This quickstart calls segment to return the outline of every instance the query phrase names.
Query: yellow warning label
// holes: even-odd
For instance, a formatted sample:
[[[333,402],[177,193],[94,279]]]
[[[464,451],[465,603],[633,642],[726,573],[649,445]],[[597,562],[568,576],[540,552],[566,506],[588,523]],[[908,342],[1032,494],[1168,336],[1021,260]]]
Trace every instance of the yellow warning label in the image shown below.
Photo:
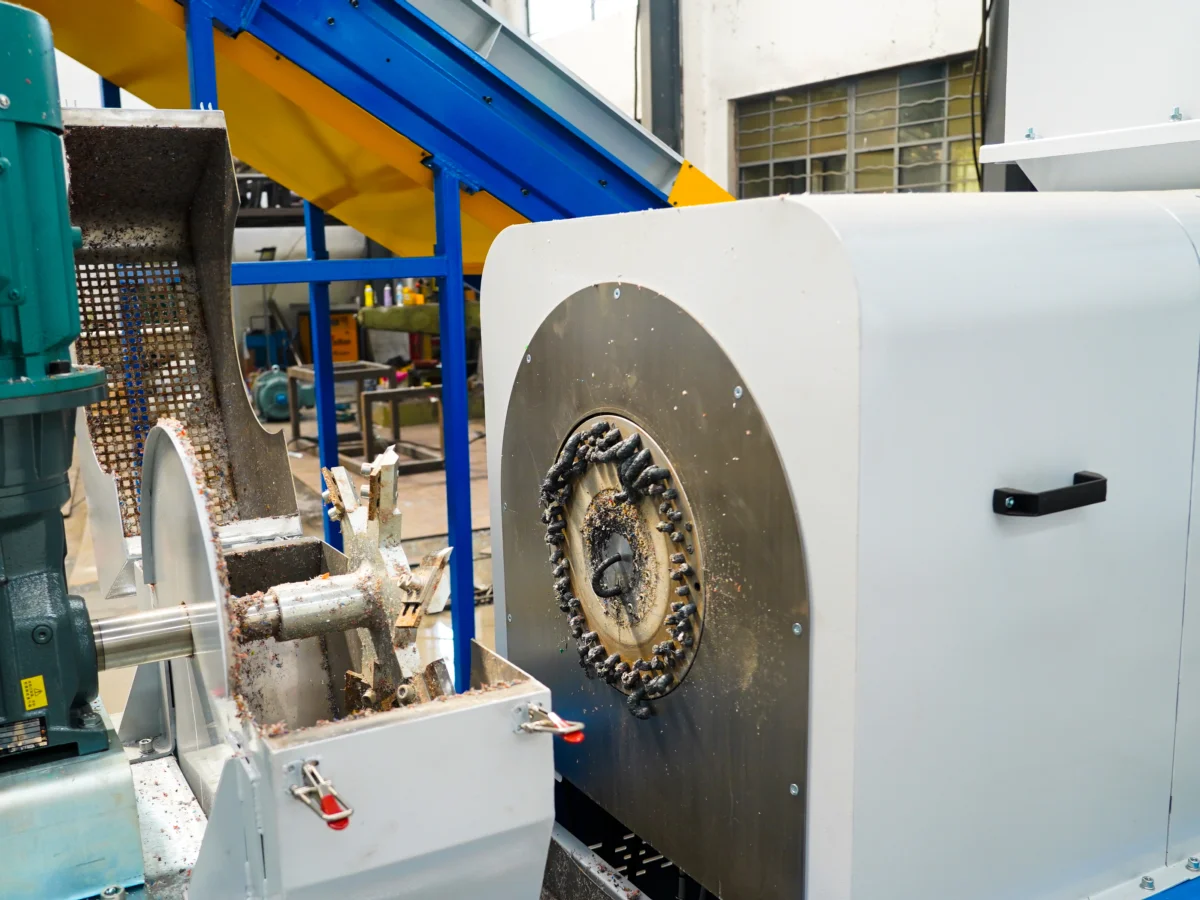
[[[48,702],[43,675],[37,675],[21,680],[21,688],[26,712],[48,706]]]

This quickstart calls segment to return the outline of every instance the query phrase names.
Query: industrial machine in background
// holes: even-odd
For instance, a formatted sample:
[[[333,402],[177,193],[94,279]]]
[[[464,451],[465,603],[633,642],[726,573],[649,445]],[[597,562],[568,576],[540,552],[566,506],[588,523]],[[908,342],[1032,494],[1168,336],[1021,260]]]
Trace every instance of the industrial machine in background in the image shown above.
[[[278,366],[274,366],[269,369],[253,374],[250,379],[250,390],[255,406],[262,421],[273,422],[286,421],[290,419],[288,400],[288,375]],[[315,404],[315,385],[300,381],[297,385],[297,398],[299,406],[303,408],[312,408]]]
[[[1009,184],[1070,193],[783,198],[514,227],[497,238],[483,276],[490,480],[499,651],[551,688],[561,712],[587,720],[588,743],[556,746],[558,820],[650,897],[849,900],[1127,900],[1200,897],[1200,628],[1197,624],[1197,367],[1200,356],[1199,64],[1190,44],[1200,6],[1156,0],[1131,19],[1117,5],[995,0],[991,8],[987,162],[1021,167]],[[660,869],[674,865],[689,877],[663,890]],[[734,315],[723,298],[745,298]]]
[[[67,127],[71,228],[51,34],[40,15],[0,2],[0,408],[5,439],[0,500],[0,844],[4,849],[0,893],[7,897],[110,898],[143,886],[149,897],[200,900],[285,896],[526,898],[538,893],[552,821],[551,735],[581,730],[550,712],[548,690],[479,645],[474,646],[473,691],[456,696],[445,661],[422,659],[415,644],[424,611],[444,589],[448,548],[411,567],[400,542],[396,453],[389,449],[361,468],[362,486],[341,467],[325,471],[332,517],[341,524],[345,554],[301,532],[283,436],[264,432],[254,419],[230,322],[230,248],[237,196],[222,115],[214,112],[72,111]],[[63,520],[73,433],[77,438],[102,593],[139,611],[97,618],[66,592]],[[465,773],[469,800],[445,805],[439,784],[404,777],[406,763],[436,757]],[[118,730],[96,698],[100,670],[139,666]]]

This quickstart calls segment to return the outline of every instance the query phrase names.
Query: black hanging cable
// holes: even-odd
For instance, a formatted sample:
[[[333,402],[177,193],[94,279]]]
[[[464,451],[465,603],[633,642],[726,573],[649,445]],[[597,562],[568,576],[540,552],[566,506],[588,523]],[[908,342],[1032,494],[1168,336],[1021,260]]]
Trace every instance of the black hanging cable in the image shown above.
[[[637,0],[635,15],[635,22],[633,60],[633,117],[637,122],[642,123],[639,112],[640,104],[639,69],[640,33],[641,0]]]
[[[982,165],[979,159],[978,148],[985,140],[986,91],[987,35],[987,27],[992,7],[988,0],[981,0],[981,29],[974,56],[970,92],[971,132],[972,157],[979,187],[982,191],[983,180]],[[977,118],[977,95],[979,99]]]

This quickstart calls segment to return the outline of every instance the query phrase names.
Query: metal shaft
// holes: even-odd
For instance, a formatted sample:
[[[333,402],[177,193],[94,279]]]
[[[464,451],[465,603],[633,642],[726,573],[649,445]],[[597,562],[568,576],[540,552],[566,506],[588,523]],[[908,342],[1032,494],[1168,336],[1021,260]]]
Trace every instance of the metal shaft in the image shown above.
[[[91,620],[98,667],[101,671],[190,656],[194,651],[192,633],[193,621],[199,618],[216,618],[216,607],[211,604],[189,607],[177,606],[154,609],[131,614]]]
[[[231,624],[240,642],[269,638],[288,641],[360,627],[380,632],[381,646],[387,649],[391,642],[390,628],[377,594],[363,590],[361,576],[345,575],[305,582],[280,585],[263,594],[233,600],[230,608]],[[120,616],[91,619],[99,671],[191,656],[194,652],[193,628],[207,626],[216,627],[217,612],[214,604],[169,606]]]

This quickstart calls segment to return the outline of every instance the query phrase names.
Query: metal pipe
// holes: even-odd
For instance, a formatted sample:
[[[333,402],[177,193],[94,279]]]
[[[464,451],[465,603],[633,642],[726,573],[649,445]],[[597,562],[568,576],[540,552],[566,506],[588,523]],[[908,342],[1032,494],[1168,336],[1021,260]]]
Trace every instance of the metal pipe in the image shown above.
[[[91,623],[96,650],[98,670],[102,671],[189,656],[194,652],[192,635],[193,621],[198,617],[215,617],[216,610],[213,604],[192,607],[178,606],[159,608],[120,616],[92,619]]]
[[[230,605],[231,621],[240,640],[260,640],[270,637],[280,641],[290,641],[360,627],[369,628],[378,624],[382,608],[377,596],[373,597],[363,592],[363,576],[353,573],[300,582],[278,585],[261,594],[237,599]]]

